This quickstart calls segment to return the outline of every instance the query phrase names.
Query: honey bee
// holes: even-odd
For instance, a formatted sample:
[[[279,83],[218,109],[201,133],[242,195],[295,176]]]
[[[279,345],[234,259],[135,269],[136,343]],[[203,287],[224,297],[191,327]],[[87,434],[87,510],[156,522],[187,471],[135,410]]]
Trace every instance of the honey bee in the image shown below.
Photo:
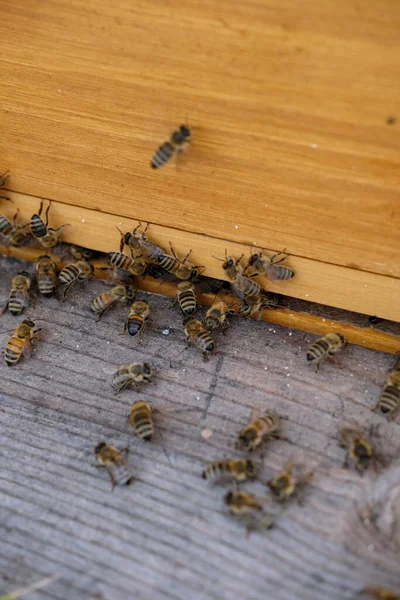
[[[367,587],[363,591],[371,596],[375,600],[400,600],[400,595],[393,591],[388,589],[373,587]]]
[[[112,252],[108,254],[108,259],[111,266],[115,269],[122,269],[130,273],[135,276],[144,276],[148,269],[148,263],[143,257],[139,256],[135,258],[131,258],[119,252]]]
[[[171,254],[163,254],[157,256],[157,263],[160,267],[180,280],[190,280],[192,281],[198,278],[200,274],[199,269],[203,266],[199,265],[194,265],[186,261],[192,252],[190,250],[183,259],[179,259],[171,245],[170,244]]]
[[[70,244],[68,250],[68,254],[70,254],[75,260],[76,261],[84,260],[89,261],[94,257],[95,252],[91,249],[84,247]]]
[[[70,289],[70,287],[78,281],[84,281],[88,280],[92,277],[94,270],[93,266],[86,260],[82,259],[74,263],[69,264],[63,268],[59,274],[59,282],[62,287],[63,285],[63,296],[65,297],[66,292]]]
[[[10,292],[8,301],[2,312],[3,314],[8,309],[11,314],[15,316],[19,315],[24,309],[30,305],[30,297],[29,292],[32,280],[30,275],[25,270],[16,275],[12,280],[10,288]]]
[[[10,173],[11,172],[7,171],[6,172],[0,175],[0,188],[2,188],[4,186],[8,179],[10,175]],[[8,201],[13,202],[10,198],[6,196],[0,195],[0,198],[4,199]]]
[[[245,524],[248,532],[255,530],[261,530],[270,528],[274,525],[274,520],[272,516],[264,512],[264,508],[262,502],[254,495],[243,490],[232,490],[227,492],[224,498],[224,502],[228,509],[229,514],[238,519],[241,523]]]
[[[60,230],[69,224],[65,224],[55,229],[53,228],[48,228],[48,216],[51,204],[50,201],[46,211],[46,220],[45,224],[41,218],[41,214],[43,209],[43,202],[41,201],[38,215],[35,213],[32,217],[30,223],[30,229],[34,238],[37,239],[44,248],[53,248],[59,242],[60,236]]]
[[[400,357],[397,361],[395,366],[388,376],[384,385],[379,401],[374,409],[384,415],[392,419],[393,419],[400,406]]]
[[[344,467],[352,466],[361,473],[365,471],[377,458],[373,447],[371,443],[361,431],[355,428],[349,427],[343,427],[339,433],[339,445],[346,449],[346,455],[344,463]]]
[[[40,338],[36,335],[41,329],[35,330],[35,323],[30,319],[25,319],[17,326],[13,334],[8,341],[5,352],[5,363],[9,366],[14,366],[20,359],[22,354],[27,358],[31,357],[32,351],[32,342],[37,340]]]
[[[274,499],[280,502],[289,500],[294,494],[298,492],[301,487],[305,485],[311,480],[313,473],[311,472],[305,472],[299,465],[295,465],[292,459],[291,459],[285,463],[281,472],[268,481],[267,484],[271,492]]]
[[[141,391],[140,390],[139,384],[144,383],[150,383],[154,370],[150,364],[146,362],[147,363],[134,363],[120,366],[119,368],[112,377],[112,387],[116,390],[116,394],[130,385],[134,385],[137,392]]]
[[[100,464],[95,466],[101,468],[105,468],[109,475],[111,482],[111,491],[113,491],[116,485],[130,485],[133,480],[133,477],[126,463],[126,455],[130,449],[124,448],[119,451],[115,447],[104,442],[100,442],[95,447],[94,451],[96,458]]]
[[[134,290],[132,287],[128,287],[124,285],[118,285],[92,299],[91,306],[91,310],[98,315],[98,321],[106,311],[118,302],[123,303],[132,302],[134,295]]]
[[[188,281],[182,281],[177,284],[177,298],[174,303],[177,301],[181,309],[184,314],[189,315],[193,314],[196,311],[198,304],[195,285]]]
[[[123,335],[128,330],[129,335],[133,336],[138,335],[139,339],[139,343],[141,343],[141,337],[147,320],[149,320],[150,308],[146,301],[135,301],[131,306],[127,320],[126,318],[124,329],[122,333]]]
[[[344,336],[340,333],[329,333],[322,337],[312,344],[309,347],[307,351],[307,359],[308,363],[316,366],[316,371],[318,371],[319,366],[329,357],[337,354],[343,349],[347,342]]]
[[[205,324],[208,329],[211,330],[217,329],[218,327],[225,328],[228,326],[227,317],[234,312],[232,309],[233,303],[227,305],[223,300],[216,298],[211,306],[206,313],[205,318]]]
[[[236,443],[236,448],[241,451],[253,451],[258,448],[267,437],[282,438],[280,434],[281,424],[279,417],[272,413],[267,412],[261,416],[258,410],[253,409],[250,416],[249,423],[238,433],[238,437]]]
[[[41,294],[49,296],[55,292],[57,284],[57,266],[53,260],[47,255],[43,255],[38,257],[36,264],[36,277],[39,291]]]
[[[272,309],[277,307],[279,303],[279,298],[274,294],[263,291],[259,296],[253,297],[248,297],[242,300],[242,303],[238,311],[239,315],[249,318],[253,316],[253,315],[257,315],[257,320],[261,319],[263,309],[265,308]]]
[[[275,254],[271,258],[267,257],[261,252],[250,255],[248,262],[248,266],[253,267],[258,274],[264,274],[271,280],[290,280],[295,274],[293,270],[286,266],[278,264],[282,262],[287,258],[287,255],[282,252]],[[281,254],[284,257],[279,258]]]
[[[152,413],[152,410],[149,404],[143,401],[136,401],[131,408],[127,420],[128,424],[133,428],[135,434],[143,440],[146,441],[151,441],[154,431],[154,425]]]
[[[204,325],[198,320],[192,317],[187,317],[184,321],[184,330],[187,340],[187,345],[193,344],[195,346],[203,353],[204,360],[209,360],[209,354],[214,351],[215,345],[210,333]]]
[[[264,291],[258,283],[250,279],[254,276],[252,274],[248,277],[244,274],[244,270],[240,262],[242,258],[241,257],[235,261],[232,257],[228,257],[225,251],[225,260],[222,260],[223,264],[222,267],[231,283],[231,288],[238,297],[242,299],[246,299],[260,296]],[[254,274],[255,277],[258,274]]]
[[[149,226],[149,222],[140,236],[135,234],[141,225],[140,223],[132,232],[128,232],[124,234],[117,228],[121,235],[120,252],[122,253],[125,245],[129,246],[133,258],[143,254],[151,262],[157,262],[158,256],[165,254],[165,250],[147,239],[146,233]]]
[[[174,131],[170,138],[170,140],[163,143],[154,154],[151,160],[151,167],[154,169],[161,167],[176,153],[183,151],[190,142],[191,130],[185,125],[181,125],[178,130]]]
[[[29,233],[26,232],[28,225],[18,225],[16,224],[19,211],[18,209],[14,216],[12,224],[5,216],[0,215],[0,234],[5,238],[9,245],[14,246],[20,246],[24,244],[29,237]]]
[[[202,472],[202,478],[213,482],[224,481],[228,480],[229,481],[243,482],[247,480],[251,480],[256,478],[257,472],[256,468],[252,460],[240,458],[238,459],[226,459],[210,463]]]

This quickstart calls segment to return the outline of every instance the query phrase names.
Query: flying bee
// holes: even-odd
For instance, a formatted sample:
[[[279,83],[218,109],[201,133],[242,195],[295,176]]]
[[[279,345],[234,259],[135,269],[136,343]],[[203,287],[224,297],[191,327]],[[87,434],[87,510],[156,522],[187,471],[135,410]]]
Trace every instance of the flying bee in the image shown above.
[[[177,296],[173,303],[178,302],[181,309],[184,314],[189,315],[193,314],[196,311],[198,304],[195,285],[189,281],[182,281],[177,284]]]
[[[196,347],[203,353],[204,360],[209,360],[209,354],[214,351],[215,346],[213,338],[207,328],[198,320],[192,317],[187,317],[184,321],[184,332],[187,339],[187,345],[193,344]]]
[[[225,259],[216,259],[222,261],[223,263],[222,267],[228,278],[231,283],[231,287],[234,292],[239,298],[244,299],[260,296],[264,291],[258,283],[250,279],[254,276],[252,275],[248,276],[244,275],[244,269],[240,262],[242,258],[241,257],[235,261],[232,257],[228,257],[225,250]],[[254,274],[255,277],[258,274]]]
[[[154,431],[154,426],[152,410],[149,404],[143,401],[136,401],[131,408],[127,420],[128,424],[133,428],[135,434],[144,441],[151,441]]]
[[[213,482],[228,481],[243,482],[247,480],[251,480],[256,478],[257,472],[256,468],[252,460],[240,458],[238,459],[226,459],[210,463],[202,472],[202,478]]]
[[[171,254],[162,254],[157,256],[157,264],[170,274],[174,275],[177,279],[184,280],[190,280],[192,281],[198,279],[200,274],[199,269],[203,266],[199,265],[194,265],[188,262],[187,260],[191,253],[191,249],[183,259],[178,258],[173,248],[170,243]]]
[[[55,262],[47,255],[43,255],[38,257],[36,264],[36,276],[38,288],[40,293],[47,296],[51,295],[55,292],[57,284],[57,266]]]
[[[305,472],[303,468],[299,465],[295,465],[292,459],[289,459],[284,465],[282,471],[267,482],[267,485],[271,491],[272,497],[277,501],[281,502],[289,500],[294,494],[298,492],[301,487],[305,485],[311,480],[313,473],[311,472]]]
[[[371,596],[375,600],[400,600],[400,595],[393,591],[388,589],[373,587],[366,587],[363,591]]]
[[[267,513],[264,512],[264,508],[261,500],[254,495],[243,490],[232,490],[227,492],[224,498],[224,502],[228,509],[229,514],[245,525],[248,532],[256,530],[264,530],[272,527],[274,523],[273,517]]]
[[[281,424],[279,417],[272,413],[267,412],[261,416],[258,410],[253,409],[251,412],[248,424],[238,433],[238,437],[236,443],[236,449],[249,452],[258,448],[267,437],[282,438],[280,434]]]
[[[344,463],[344,467],[352,466],[361,473],[365,471],[377,458],[375,451],[371,443],[361,431],[355,428],[349,427],[343,427],[339,433],[339,445],[346,449],[346,455]]]
[[[90,279],[94,273],[94,269],[92,265],[86,260],[82,259],[74,263],[69,264],[63,268],[59,274],[58,280],[61,286],[63,286],[63,295],[65,296],[66,292],[70,289],[70,287],[78,281],[85,281]]]
[[[150,308],[146,301],[136,301],[131,305],[129,313],[125,323],[124,329],[122,333],[123,335],[128,330],[129,335],[133,336],[138,335],[139,339],[139,343],[141,343],[141,337],[147,320],[149,320]]]
[[[137,392],[139,392],[140,388],[139,384],[144,383],[150,383],[154,370],[150,364],[146,362],[147,363],[134,363],[120,366],[112,377],[112,387],[116,390],[116,394],[130,385],[134,385]]]
[[[187,126],[181,125],[178,130],[175,130],[171,136],[169,141],[164,142],[157,150],[154,154],[151,160],[151,167],[154,169],[161,167],[176,153],[183,151],[190,142],[191,131]]]
[[[95,447],[94,452],[97,460],[100,464],[95,466],[101,468],[105,468],[109,475],[111,482],[111,491],[113,491],[116,485],[129,485],[133,481],[133,477],[126,463],[126,455],[130,449],[124,448],[119,451],[115,447],[104,442],[100,442]]]
[[[17,326],[12,336],[10,337],[5,350],[5,363],[9,366],[14,366],[20,359],[22,355],[30,359],[32,352],[32,342],[37,340],[40,338],[36,335],[41,329],[35,330],[35,323],[30,319],[25,319]]]
[[[242,300],[242,303],[238,311],[239,315],[249,318],[253,316],[253,315],[257,315],[257,320],[261,319],[263,308],[271,309],[276,308],[279,304],[279,298],[274,294],[267,292],[263,291],[259,296],[253,297],[248,297]]]
[[[207,311],[205,317],[205,324],[208,329],[211,330],[217,329],[218,327],[225,328],[228,326],[227,316],[234,313],[232,309],[233,303],[227,305],[222,299],[215,298],[215,299],[212,305]]]
[[[146,235],[146,232],[149,226],[149,222],[140,236],[135,234],[141,225],[141,222],[132,232],[128,232],[124,234],[117,228],[121,235],[120,252],[122,252],[125,245],[129,246],[133,257],[144,254],[147,259],[151,262],[157,262],[158,256],[165,254],[165,250],[149,240]]]
[[[16,275],[12,280],[10,288],[10,292],[8,301],[2,312],[3,314],[8,309],[11,314],[15,316],[19,315],[24,309],[30,305],[30,297],[29,292],[32,280],[30,275],[25,270]]]
[[[285,260],[288,256],[283,252],[277,253],[270,258],[265,256],[262,252],[251,255],[248,261],[248,266],[253,268],[259,274],[264,274],[271,280],[290,280],[295,274],[293,270],[288,267],[278,264]],[[284,257],[279,258],[282,254]]]
[[[35,213],[32,217],[30,223],[30,229],[33,236],[45,248],[53,248],[59,242],[60,236],[60,230],[69,224],[65,224],[55,229],[53,228],[48,228],[48,216],[51,204],[50,201],[46,211],[45,218],[47,222],[42,221],[41,215],[43,208],[43,201],[41,201],[38,214]]]
[[[98,315],[98,321],[107,310],[119,302],[122,303],[132,302],[135,293],[133,288],[122,285],[118,285],[92,299],[91,306],[91,310]]]
[[[329,333],[319,339],[309,346],[307,353],[307,359],[308,363],[316,366],[316,371],[318,371],[319,366],[329,357],[331,357],[337,354],[343,349],[347,342],[342,333]]]
[[[389,374],[384,385],[379,401],[374,409],[384,415],[392,419],[393,419],[400,406],[400,359],[399,357],[394,368]]]
[[[14,216],[12,224],[5,216],[0,215],[0,234],[5,238],[9,245],[14,246],[20,246],[24,244],[29,237],[29,233],[26,232],[28,225],[17,225],[17,219],[19,211],[18,209]]]
[[[148,263],[141,255],[135,258],[131,258],[119,252],[112,252],[108,254],[108,259],[110,264],[113,268],[122,269],[130,273],[135,276],[144,276],[148,269]]]

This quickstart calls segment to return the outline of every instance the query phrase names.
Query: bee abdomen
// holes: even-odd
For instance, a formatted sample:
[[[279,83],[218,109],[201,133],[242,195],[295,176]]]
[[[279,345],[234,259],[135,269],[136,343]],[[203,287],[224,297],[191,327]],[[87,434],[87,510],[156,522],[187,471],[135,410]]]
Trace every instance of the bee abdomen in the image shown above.
[[[154,427],[153,423],[151,419],[149,419],[148,415],[142,415],[138,414],[133,420],[133,423],[131,423],[137,436],[146,441],[150,441],[154,433]]]
[[[79,276],[80,272],[79,268],[75,265],[71,264],[66,266],[66,267],[62,269],[59,275],[59,281],[61,285],[65,285],[73,281]]]
[[[131,265],[131,260],[127,256],[122,253],[116,252],[110,252],[108,255],[109,262],[116,268],[120,268],[126,270],[128,270],[130,265]]]
[[[127,328],[129,335],[133,336],[138,334],[142,329],[144,325],[144,321],[143,318],[136,315],[129,317],[128,318]]]
[[[151,161],[151,167],[155,169],[160,167],[166,163],[170,159],[174,152],[174,146],[169,142],[165,142],[160,146],[154,154]]]
[[[388,385],[383,389],[377,408],[381,413],[386,414],[393,413],[397,410],[400,405],[400,391],[396,386]]]
[[[175,266],[176,262],[176,260],[173,256],[165,255],[167,254],[162,254],[158,256],[158,264],[165,270],[169,272],[171,272]]]
[[[205,331],[199,334],[198,341],[199,345],[203,350],[211,352],[214,348],[214,342],[211,336],[208,331]]]
[[[38,282],[38,284],[39,292],[44,295],[50,295],[54,293],[56,287],[55,282],[54,282],[49,279],[47,280],[42,280]]]
[[[8,305],[8,309],[11,314],[15,316],[19,315],[22,311],[23,311],[24,307],[23,303],[16,299],[15,294],[16,296],[16,291],[11,291],[10,294]]]
[[[91,310],[96,313],[102,312],[109,304],[109,301],[105,301],[102,294],[93,299],[91,303]]]
[[[5,354],[5,362],[8,366],[12,366],[17,363],[21,356],[22,348],[24,344],[24,340],[14,337],[9,340],[9,341],[6,347]]]
[[[0,231],[3,235],[7,235],[12,231],[13,227],[9,220],[5,217],[0,215]]]
[[[268,275],[271,280],[290,280],[294,275],[294,271],[288,267],[284,266],[274,266],[268,270]]]
[[[197,300],[195,294],[190,290],[179,293],[179,304],[182,310],[186,314],[191,314],[195,312],[197,307]]]
[[[32,235],[36,238],[42,238],[47,235],[47,230],[41,218],[36,214],[34,214],[31,219],[30,223],[30,227]]]
[[[326,356],[329,351],[329,344],[325,339],[320,339],[309,347],[307,353],[307,361],[312,362],[310,361],[318,360]]]

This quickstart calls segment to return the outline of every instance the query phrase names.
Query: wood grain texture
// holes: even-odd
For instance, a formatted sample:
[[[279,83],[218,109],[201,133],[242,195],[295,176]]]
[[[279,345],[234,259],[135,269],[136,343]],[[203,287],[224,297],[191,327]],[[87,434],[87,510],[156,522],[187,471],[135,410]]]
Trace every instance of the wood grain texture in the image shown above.
[[[262,276],[258,279],[267,290],[312,302],[333,306],[400,322],[400,306],[396,300],[400,295],[400,279],[376,274],[291,255],[285,263],[295,270],[296,276],[291,281],[273,282]],[[50,212],[50,223],[54,228],[68,222],[71,226],[63,229],[63,239],[68,242],[79,244],[104,252],[119,250],[120,235],[115,226],[124,231],[132,230],[139,223],[134,220],[66,204],[54,202]],[[220,279],[227,279],[220,263],[226,251],[236,257],[243,254],[246,259],[254,249],[254,245],[248,246],[219,239],[180,230],[182,229],[151,225],[148,232],[152,240],[168,250],[170,241],[181,258],[192,250],[190,261],[205,266],[205,275]],[[18,206],[20,211],[18,223],[28,223],[32,215],[39,210],[40,199],[34,197],[13,193],[8,193],[14,204],[4,202],[1,208],[3,214],[11,220]],[[30,256],[30,248],[10,249],[9,254],[25,259]],[[283,248],[268,248],[270,256]],[[8,252],[3,246],[0,251]]]
[[[73,289],[63,305],[54,299],[42,300],[28,313],[43,320],[41,338],[33,357],[9,369],[1,362],[0,454],[2,459],[0,518],[2,545],[0,553],[1,590],[9,591],[55,573],[62,578],[27,599],[87,600],[224,600],[273,598],[277,600],[352,600],[363,586],[372,584],[400,588],[396,540],[378,534],[360,520],[359,508],[377,482],[374,475],[362,477],[341,468],[344,456],[337,443],[337,430],[343,419],[356,419],[362,427],[378,424],[378,438],[388,459],[397,457],[400,450],[399,422],[387,423],[371,412],[393,357],[351,346],[336,361],[326,363],[317,375],[304,364],[304,353],[313,336],[277,327],[271,332],[267,324],[235,320],[226,336],[218,336],[218,353],[206,364],[194,350],[185,351],[179,312],[167,310],[170,301],[150,295],[157,331],[146,330],[141,348],[127,336],[118,336],[125,312],[122,307],[105,315],[99,324],[87,308],[92,297],[103,289],[100,283],[91,283],[85,291]],[[222,488],[208,485],[199,477],[204,461],[230,455],[237,430],[247,421],[251,407],[274,409],[287,418],[284,423],[286,439],[268,444],[262,468],[261,482],[267,480],[294,453],[316,470],[302,506],[294,503],[285,511],[271,531],[246,537],[242,529],[222,514]],[[93,446],[102,439],[130,448],[129,460],[136,479],[131,487],[110,492],[109,479],[94,467]],[[108,370],[116,364],[147,359],[160,368],[156,380],[139,394],[129,391],[113,395]],[[148,399],[157,410],[155,443],[141,443],[130,434],[125,422],[130,405],[138,397]],[[1,258],[0,296],[4,294],[10,266]],[[7,314],[1,318],[4,329],[12,328],[18,320]],[[247,486],[249,490],[265,495],[262,482]],[[214,433],[207,441],[200,434],[205,427]],[[4,346],[8,333],[0,333],[0,344]],[[165,336],[159,331],[167,327],[170,335]]]
[[[13,172],[9,189],[174,228],[227,240],[270,248],[287,248],[293,255],[370,272],[399,277],[400,164],[398,105],[400,73],[397,45],[400,29],[400,10],[397,1],[388,0],[366,7],[356,0],[311,0],[305,5],[294,0],[242,2],[191,0],[179,6],[171,0],[120,0],[115,4],[102,0],[17,0],[11,3],[1,0],[0,34],[2,84],[0,92],[0,111],[2,164]],[[155,172],[149,168],[150,156],[187,114],[193,133],[192,148],[178,170],[172,165]],[[398,117],[390,126],[387,116]]]

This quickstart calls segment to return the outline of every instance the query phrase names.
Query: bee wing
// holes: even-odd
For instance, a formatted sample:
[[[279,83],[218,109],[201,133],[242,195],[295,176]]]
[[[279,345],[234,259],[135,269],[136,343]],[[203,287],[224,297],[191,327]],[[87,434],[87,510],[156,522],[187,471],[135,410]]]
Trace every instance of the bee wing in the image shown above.
[[[107,374],[112,375],[121,367],[121,365],[113,364],[107,364],[102,367],[102,371]]]
[[[22,304],[25,308],[29,306],[30,305],[30,301],[28,292],[26,291],[19,291],[21,290],[17,291],[15,295],[15,299]]]
[[[261,410],[258,408],[252,408],[250,414],[248,424],[249,424],[261,416]]]
[[[24,344],[22,348],[22,353],[24,357],[29,358],[31,357],[32,353],[32,346],[31,342],[29,338],[26,338],[24,342]]]

